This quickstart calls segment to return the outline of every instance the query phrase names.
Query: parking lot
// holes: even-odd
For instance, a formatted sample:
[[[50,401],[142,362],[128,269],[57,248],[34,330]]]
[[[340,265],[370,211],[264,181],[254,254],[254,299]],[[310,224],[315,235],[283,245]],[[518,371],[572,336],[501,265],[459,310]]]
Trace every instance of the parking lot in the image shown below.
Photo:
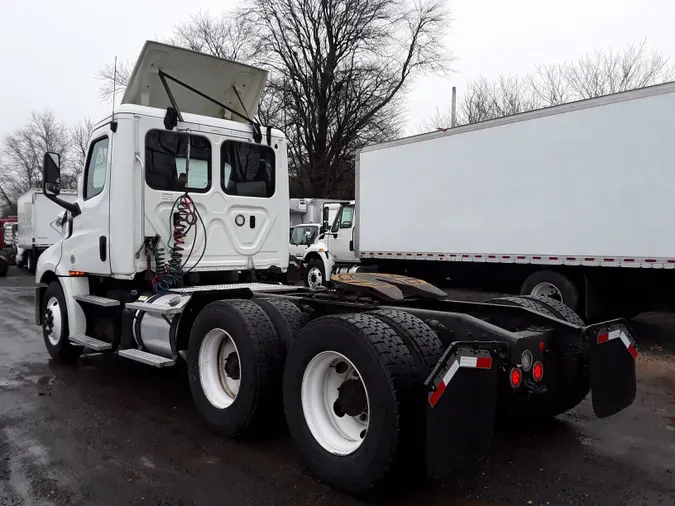
[[[313,479],[303,469],[284,428],[262,439],[232,442],[207,430],[192,406],[187,380],[181,368],[158,370],[111,356],[83,357],[77,366],[56,365],[49,359],[38,328],[34,325],[32,278],[12,267],[7,277],[0,280],[0,505],[105,504],[219,505],[223,504],[330,505],[355,504],[356,500],[333,491]],[[673,505],[675,501],[675,318],[670,315],[646,315],[633,322],[641,344],[638,362],[638,396],[633,406],[606,420],[595,419],[588,398],[577,408],[542,427],[511,427],[498,430],[489,457],[478,470],[442,483],[430,482],[414,488],[402,496],[386,497],[386,504],[436,504],[471,506],[504,504]]]

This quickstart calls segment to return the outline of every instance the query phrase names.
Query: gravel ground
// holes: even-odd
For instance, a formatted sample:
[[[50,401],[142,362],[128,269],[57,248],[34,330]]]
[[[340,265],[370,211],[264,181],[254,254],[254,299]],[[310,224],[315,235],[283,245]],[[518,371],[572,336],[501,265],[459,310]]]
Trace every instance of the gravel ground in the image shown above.
[[[286,431],[262,440],[234,442],[207,431],[192,406],[186,378],[180,369],[158,370],[111,356],[84,357],[77,366],[60,366],[50,361],[33,319],[32,278],[12,268],[7,278],[0,280],[0,495],[0,505],[116,504],[210,505],[214,504],[327,505],[358,504],[355,500],[328,489],[305,473]],[[589,398],[576,409],[537,429],[515,427],[498,431],[488,459],[476,473],[444,483],[431,482],[387,501],[391,504],[409,504],[478,506],[502,504],[673,505],[675,500],[675,355],[671,350],[675,318],[671,315],[646,315],[635,321],[643,340],[638,365],[638,396],[631,408],[605,420],[594,419]],[[467,298],[483,296],[475,293],[462,294]]]

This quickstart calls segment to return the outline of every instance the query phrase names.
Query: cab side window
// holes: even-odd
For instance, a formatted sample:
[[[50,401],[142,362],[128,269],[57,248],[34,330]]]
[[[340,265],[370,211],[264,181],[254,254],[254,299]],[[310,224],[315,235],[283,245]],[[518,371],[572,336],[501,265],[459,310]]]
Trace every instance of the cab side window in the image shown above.
[[[85,183],[83,191],[83,196],[85,200],[92,198],[100,194],[103,190],[105,185],[107,170],[109,141],[108,137],[102,137],[91,144],[85,169]]]
[[[343,206],[336,217],[331,230],[332,233],[337,233],[341,229],[348,229],[352,227],[354,211],[354,206]]]
[[[151,189],[161,191],[181,192],[188,188],[193,192],[207,192],[211,185],[211,175],[212,151],[210,141],[205,137],[193,134],[189,135],[190,151],[189,168],[187,161],[188,134],[171,131],[157,130],[150,130],[146,135],[145,158],[145,175],[146,183]]]

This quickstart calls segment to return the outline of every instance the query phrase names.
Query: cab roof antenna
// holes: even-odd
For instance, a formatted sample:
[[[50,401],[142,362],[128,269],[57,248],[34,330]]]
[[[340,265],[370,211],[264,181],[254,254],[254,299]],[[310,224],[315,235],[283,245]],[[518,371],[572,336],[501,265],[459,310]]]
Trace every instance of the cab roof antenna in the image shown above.
[[[117,129],[117,123],[114,118],[115,110],[116,91],[117,77],[117,56],[115,56],[114,65],[113,82],[112,105],[112,113],[110,125],[110,128],[113,133],[115,133]]]

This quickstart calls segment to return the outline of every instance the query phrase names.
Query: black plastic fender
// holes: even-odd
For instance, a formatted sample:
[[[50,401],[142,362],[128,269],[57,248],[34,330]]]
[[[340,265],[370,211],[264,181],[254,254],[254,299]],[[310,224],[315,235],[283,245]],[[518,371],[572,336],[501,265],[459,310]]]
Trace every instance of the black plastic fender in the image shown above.
[[[597,417],[604,418],[612,415],[626,408],[634,402],[636,395],[636,359],[638,355],[635,341],[623,319],[618,319],[589,326],[584,328],[584,339],[588,343],[590,354],[590,378],[593,408]]]
[[[488,350],[452,344],[425,383],[430,391],[426,408],[426,422],[427,428],[426,455],[427,473],[433,478],[440,478],[458,469],[484,458],[490,448],[494,427],[496,406],[497,402],[498,355]]]

